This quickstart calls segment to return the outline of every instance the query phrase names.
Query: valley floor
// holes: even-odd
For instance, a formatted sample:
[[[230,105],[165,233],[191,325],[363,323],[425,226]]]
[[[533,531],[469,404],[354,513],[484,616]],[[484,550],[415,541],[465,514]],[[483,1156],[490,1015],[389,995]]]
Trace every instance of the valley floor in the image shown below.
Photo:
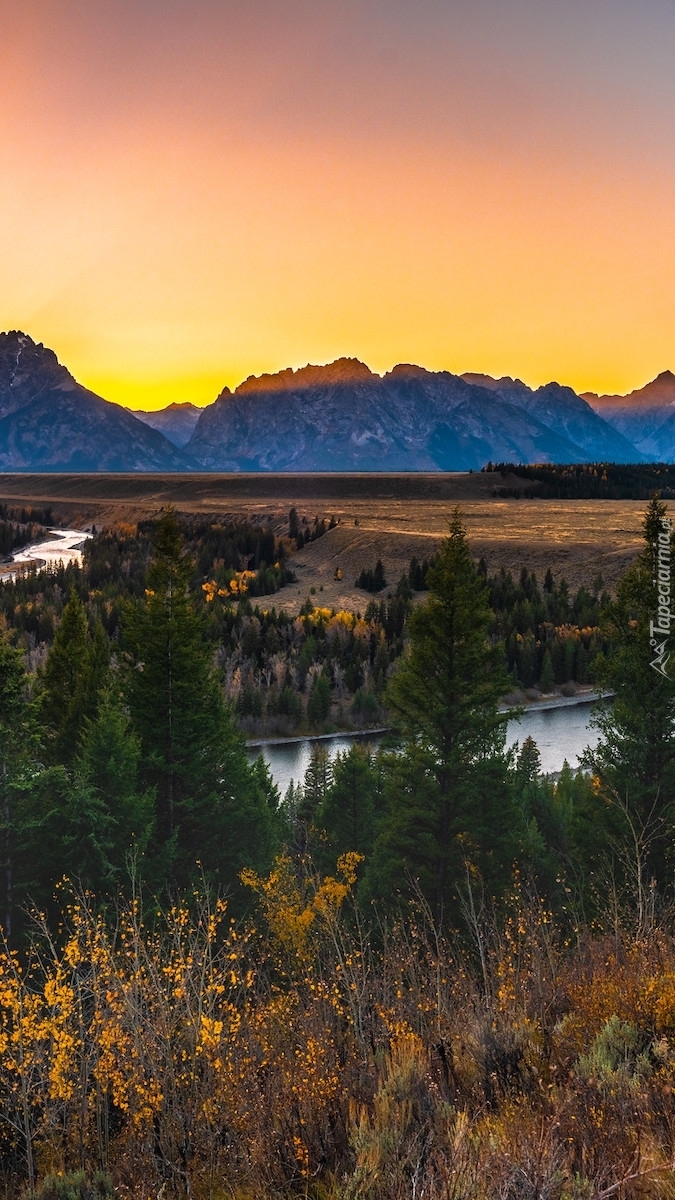
[[[296,614],[309,595],[317,606],[363,611],[372,597],[354,586],[355,578],[381,558],[388,583],[394,586],[413,558],[430,558],[445,533],[451,508],[461,506],[472,551],[486,560],[490,573],[503,567],[517,576],[524,565],[542,578],[550,565],[556,577],[565,576],[571,589],[590,584],[599,572],[611,592],[641,545],[642,501],[501,499],[493,494],[495,477],[476,473],[439,475],[0,475],[0,502],[50,504],[56,522],[78,528],[109,526],[155,517],[171,504],[180,513],[271,523],[278,534],[287,532],[290,507],[311,524],[315,517],[335,517],[340,524],[293,556],[292,566],[299,579],[275,598],[278,606]]]

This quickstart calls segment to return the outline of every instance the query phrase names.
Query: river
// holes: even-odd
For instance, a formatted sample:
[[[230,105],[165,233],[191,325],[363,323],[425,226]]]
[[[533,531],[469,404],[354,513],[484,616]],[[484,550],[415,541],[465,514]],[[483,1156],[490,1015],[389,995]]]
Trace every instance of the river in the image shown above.
[[[82,563],[81,545],[91,537],[90,533],[79,530],[51,529],[49,539],[23,547],[13,555],[12,562],[0,567],[0,582],[9,581],[15,579],[19,568],[33,566],[41,567],[45,566],[54,567],[61,561],[65,564],[72,562]]]
[[[510,721],[507,727],[507,745],[511,746],[517,741],[521,744],[529,734],[539,746],[543,773],[559,773],[565,760],[574,768],[578,766],[580,755],[587,746],[596,746],[599,736],[598,731],[589,725],[593,704],[587,701],[541,709],[526,710],[519,721]],[[282,796],[291,781],[302,781],[309,762],[313,741],[309,738],[282,743],[267,743],[249,750],[250,759],[262,752]],[[343,734],[322,740],[331,758],[349,748],[355,739]],[[380,739],[376,736],[369,740],[376,742]]]

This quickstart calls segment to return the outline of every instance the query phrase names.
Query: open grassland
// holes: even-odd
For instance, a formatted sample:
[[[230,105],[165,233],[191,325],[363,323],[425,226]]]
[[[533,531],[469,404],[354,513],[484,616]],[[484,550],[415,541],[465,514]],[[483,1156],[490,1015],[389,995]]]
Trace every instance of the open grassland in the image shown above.
[[[572,589],[591,582],[599,572],[611,591],[639,549],[644,505],[642,501],[502,499],[495,495],[494,475],[263,475],[0,475],[0,503],[50,506],[58,523],[75,527],[108,526],[156,517],[170,504],[180,513],[219,521],[245,519],[272,524],[279,535],[288,531],[288,513],[292,506],[312,525],[315,517],[335,517],[339,525],[295,554],[292,565],[299,581],[283,590],[283,607],[296,612],[314,587],[313,602],[333,608],[363,609],[369,597],[353,585],[362,568],[372,568],[380,557],[389,583],[395,585],[413,557],[430,558],[446,531],[449,513],[456,504],[462,508],[473,552],[484,556],[491,572],[503,567],[518,575],[524,565],[542,579],[549,565],[556,577],[564,576]]]

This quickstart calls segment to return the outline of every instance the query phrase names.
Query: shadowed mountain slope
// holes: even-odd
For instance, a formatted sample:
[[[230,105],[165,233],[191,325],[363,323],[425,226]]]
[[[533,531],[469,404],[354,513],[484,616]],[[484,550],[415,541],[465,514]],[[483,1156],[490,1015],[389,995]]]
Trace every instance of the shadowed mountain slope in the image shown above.
[[[77,383],[53,352],[19,331],[0,334],[0,471],[185,471],[191,465],[182,453],[159,432],[145,425],[120,406],[104,400]]]
[[[667,369],[642,388],[625,395],[597,395],[593,393],[584,393],[584,397],[600,416],[625,437],[632,441],[645,457],[654,461],[672,461],[675,457],[675,375]]]
[[[147,411],[143,410],[130,410],[134,416],[145,424],[161,432],[171,443],[179,448],[183,448],[191,437],[202,410],[191,402],[173,403],[163,409]]]
[[[552,382],[537,389],[531,389],[520,380],[507,377],[495,380],[483,375],[465,374],[462,378],[479,386],[487,387],[508,402],[535,417],[549,428],[570,439],[583,454],[585,461],[637,462],[642,460],[643,454],[637,453],[632,440],[614,427],[585,400],[568,387]]]
[[[590,397],[592,403],[554,382],[534,390],[517,379],[429,371],[411,364],[400,364],[381,378],[355,357],[246,379],[233,393],[227,388],[204,410],[190,404],[173,404],[160,411],[135,413],[108,402],[81,386],[51,351],[18,331],[0,334],[0,471],[76,471],[162,472],[198,470],[226,472],[423,472],[480,470],[489,460],[522,463],[636,462],[657,458],[675,458],[675,377],[666,373],[633,397]],[[633,427],[641,435],[636,448]],[[636,413],[645,419],[636,427]]]
[[[226,387],[214,404],[203,410],[186,450],[206,469],[225,471],[434,471],[479,470],[488,460],[526,462],[585,462],[589,457],[588,445],[592,442],[594,456],[629,461],[636,459],[635,450],[570,390],[551,385],[531,404],[521,391],[533,395],[522,383],[511,395],[446,372],[432,372],[403,363],[381,378],[355,359],[343,359],[324,367],[310,367],[245,381],[233,394]],[[582,428],[581,442],[575,435],[574,411]],[[559,405],[570,411],[567,419],[560,419]]]

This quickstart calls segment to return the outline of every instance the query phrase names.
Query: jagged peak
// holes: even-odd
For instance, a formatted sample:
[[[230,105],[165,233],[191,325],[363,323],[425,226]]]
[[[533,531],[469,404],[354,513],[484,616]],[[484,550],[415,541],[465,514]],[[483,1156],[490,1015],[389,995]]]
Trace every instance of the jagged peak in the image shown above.
[[[666,405],[671,407],[675,402],[675,374],[667,368],[642,387],[634,390],[627,394],[609,394],[599,395],[591,392],[583,393],[584,398],[593,403],[605,406],[630,407],[634,406],[643,407]]]
[[[0,362],[5,373],[6,384],[11,390],[19,386],[26,373],[42,372],[43,377],[46,371],[51,378],[60,378],[62,388],[69,386],[73,379],[67,368],[60,364],[55,352],[41,343],[37,343],[27,334],[19,329],[0,333]]]
[[[534,394],[539,395],[558,394],[563,393],[568,396],[572,396],[578,399],[582,399],[576,391],[569,385],[561,384],[556,381],[551,381],[537,388]]]
[[[507,376],[497,377],[493,377],[487,374],[478,372],[465,372],[460,376],[464,381],[474,386],[480,386],[492,391],[511,391],[515,389],[525,389],[528,391],[532,391],[520,378]]]
[[[4,339],[12,341],[19,341],[24,344],[37,345],[29,335],[20,330],[11,330],[4,332],[0,332],[0,341]]]
[[[40,352],[51,358],[56,358],[54,351],[45,346],[40,342],[36,342],[31,336],[20,330],[11,330],[4,332],[0,332],[0,350],[4,347],[18,347],[22,349],[28,349]]]
[[[295,390],[339,383],[362,382],[378,378],[367,365],[356,358],[343,357],[324,365],[309,364],[295,370],[289,367],[276,373],[250,376],[234,390],[236,395],[254,392]]]
[[[415,364],[403,363],[398,363],[384,377],[385,379],[390,378],[421,378],[426,377],[433,373],[425,368]]]

